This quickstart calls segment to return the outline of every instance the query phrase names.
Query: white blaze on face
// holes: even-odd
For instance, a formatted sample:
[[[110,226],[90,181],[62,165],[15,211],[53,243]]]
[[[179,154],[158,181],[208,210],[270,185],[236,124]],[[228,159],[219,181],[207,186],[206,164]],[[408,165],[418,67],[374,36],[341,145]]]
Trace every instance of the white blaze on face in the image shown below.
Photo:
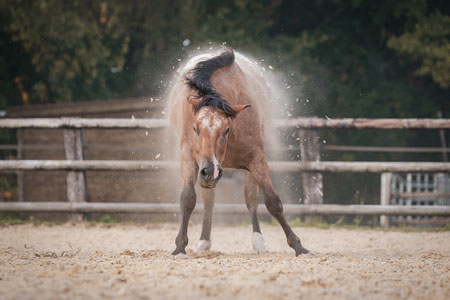
[[[210,136],[214,136],[215,132],[222,127],[223,121],[220,117],[213,115],[215,114],[206,115],[205,111],[201,111],[199,114],[198,118],[201,119],[201,128],[205,130],[208,130]]]
[[[208,132],[210,137],[213,138],[217,137],[224,124],[227,122],[226,118],[219,115],[206,108],[202,108],[197,116],[197,120],[199,123],[200,130],[203,132]],[[215,181],[219,177],[220,173],[219,168],[220,168],[220,164],[218,160],[214,154],[213,154],[212,158],[212,162],[214,167],[213,178]]]
[[[222,124],[222,120],[219,118],[212,118],[211,122],[211,126],[209,128],[210,135],[212,136],[217,130],[221,128]]]
[[[201,109],[197,117],[198,119],[202,119],[205,118],[206,114],[206,110],[202,109],[202,111]]]
[[[218,178],[219,174],[219,163],[216,157],[215,156],[214,154],[213,157],[213,161],[214,169],[213,178],[214,180]]]

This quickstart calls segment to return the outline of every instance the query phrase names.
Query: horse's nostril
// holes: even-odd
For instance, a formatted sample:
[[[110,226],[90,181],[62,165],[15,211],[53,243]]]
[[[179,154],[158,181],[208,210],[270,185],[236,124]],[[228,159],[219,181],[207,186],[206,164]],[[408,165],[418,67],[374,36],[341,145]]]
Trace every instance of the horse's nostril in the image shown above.
[[[221,178],[223,173],[223,169],[221,167],[219,170],[218,178]]]
[[[200,171],[200,175],[203,177],[206,177],[207,175],[206,168],[204,168]]]

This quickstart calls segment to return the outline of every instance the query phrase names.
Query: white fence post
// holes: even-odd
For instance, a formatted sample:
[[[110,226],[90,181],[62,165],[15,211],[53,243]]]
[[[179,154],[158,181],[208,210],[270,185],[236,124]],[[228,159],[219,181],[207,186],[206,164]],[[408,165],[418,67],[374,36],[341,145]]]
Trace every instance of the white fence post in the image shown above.
[[[391,185],[392,173],[388,172],[386,172],[381,174],[381,179],[380,200],[380,205],[390,205],[391,203]],[[390,217],[386,215],[381,215],[380,218],[380,226],[383,227],[388,228],[390,225]]]
[[[77,202],[87,202],[87,187],[86,182],[85,171],[69,171],[66,178],[67,190],[67,195],[68,201],[72,203]],[[65,155],[67,160],[84,160],[82,129],[65,129],[64,132],[64,139]],[[83,220],[83,214],[73,213],[71,218],[73,222],[79,222]]]

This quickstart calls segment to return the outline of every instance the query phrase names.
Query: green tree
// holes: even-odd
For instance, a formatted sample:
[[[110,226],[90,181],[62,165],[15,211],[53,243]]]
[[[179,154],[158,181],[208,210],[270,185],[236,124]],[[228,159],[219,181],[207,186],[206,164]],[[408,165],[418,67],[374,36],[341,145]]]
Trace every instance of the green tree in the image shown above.
[[[110,7],[106,2],[94,1],[83,1],[69,2],[50,0],[26,1],[10,0],[7,10],[10,16],[10,22],[5,29],[13,41],[21,45],[29,57],[34,70],[39,76],[31,85],[31,102],[58,102],[79,100],[79,98],[90,98],[110,95],[107,84],[110,76],[107,72],[122,71],[128,49],[129,38],[119,30],[121,22],[118,18],[120,10],[117,6]]]
[[[405,32],[398,36],[391,36],[388,41],[387,45],[401,54],[409,56],[413,63],[417,63],[420,67],[415,70],[414,74],[420,76],[430,75],[434,81],[443,89],[448,89],[450,85],[450,16],[441,14],[439,11],[430,16],[421,18],[414,26],[413,30]]]

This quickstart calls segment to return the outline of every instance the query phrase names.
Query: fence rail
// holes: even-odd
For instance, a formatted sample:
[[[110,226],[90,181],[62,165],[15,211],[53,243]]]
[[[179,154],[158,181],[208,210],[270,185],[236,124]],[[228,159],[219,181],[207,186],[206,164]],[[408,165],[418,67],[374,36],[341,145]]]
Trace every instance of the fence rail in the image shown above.
[[[16,171],[23,170],[43,170],[52,171],[56,170],[75,171],[136,171],[179,170],[179,162],[175,161],[143,161],[121,160],[114,161],[102,160],[10,160],[8,161],[0,161],[0,170]],[[329,161],[323,162],[299,162],[273,161],[268,163],[271,171],[282,172],[296,172],[300,171],[311,172],[350,172],[365,173],[369,172],[373,173],[392,172],[450,172],[450,163],[422,162],[333,162]]]
[[[18,119],[10,118],[0,119],[0,128],[4,128],[17,129],[22,128],[59,129],[91,129],[95,128],[100,129],[150,129],[168,127],[170,122],[166,119],[130,119],[108,118],[85,118],[66,117],[62,118],[36,118]]]
[[[450,119],[377,119],[355,118],[332,119],[320,118],[294,118],[292,119],[281,119],[273,121],[275,127],[306,129],[332,129],[347,129],[351,128],[356,129],[450,129]],[[91,128],[118,129],[147,129],[169,127],[169,122],[165,119],[124,119],[102,118],[78,118],[71,117],[67,118],[36,118],[18,119],[10,118],[0,119],[0,128],[10,128],[14,129],[21,128],[58,128],[87,129]]]
[[[390,118],[378,119],[356,118],[330,119],[324,118],[295,118],[291,119],[275,120],[275,127],[314,129],[351,129],[349,128],[358,129],[450,129],[450,119],[394,119]]]
[[[437,153],[450,152],[450,148],[436,147],[389,147],[367,146],[359,146],[337,145],[326,145],[321,147],[323,151],[342,151],[365,152],[386,152],[409,153]],[[288,150],[297,150],[292,148],[291,148]]]
[[[0,211],[31,212],[56,212],[79,213],[180,213],[179,205],[174,203],[129,203],[77,202],[0,202]],[[313,205],[285,204],[283,207],[283,212],[288,215],[323,214],[349,215],[433,215],[450,216],[450,206],[413,206],[391,205],[335,205],[327,204]],[[214,208],[214,213],[229,214],[248,214],[248,208],[243,204],[216,204]],[[261,205],[258,208],[258,214],[269,214],[265,207]],[[195,208],[194,213],[203,213],[203,205],[199,205]]]
[[[345,152],[349,151],[356,152],[389,152],[412,153],[437,153],[450,152],[450,148],[434,147],[389,147],[367,146],[330,145],[324,145],[319,148],[323,151],[332,151]],[[64,145],[58,144],[27,144],[23,145],[11,144],[0,145],[0,150],[20,150],[59,150],[64,149]],[[97,150],[124,151],[148,151],[149,147],[125,146],[119,146],[103,144],[85,144],[84,149]],[[286,147],[279,150],[283,151],[300,151],[300,146],[289,145]]]

